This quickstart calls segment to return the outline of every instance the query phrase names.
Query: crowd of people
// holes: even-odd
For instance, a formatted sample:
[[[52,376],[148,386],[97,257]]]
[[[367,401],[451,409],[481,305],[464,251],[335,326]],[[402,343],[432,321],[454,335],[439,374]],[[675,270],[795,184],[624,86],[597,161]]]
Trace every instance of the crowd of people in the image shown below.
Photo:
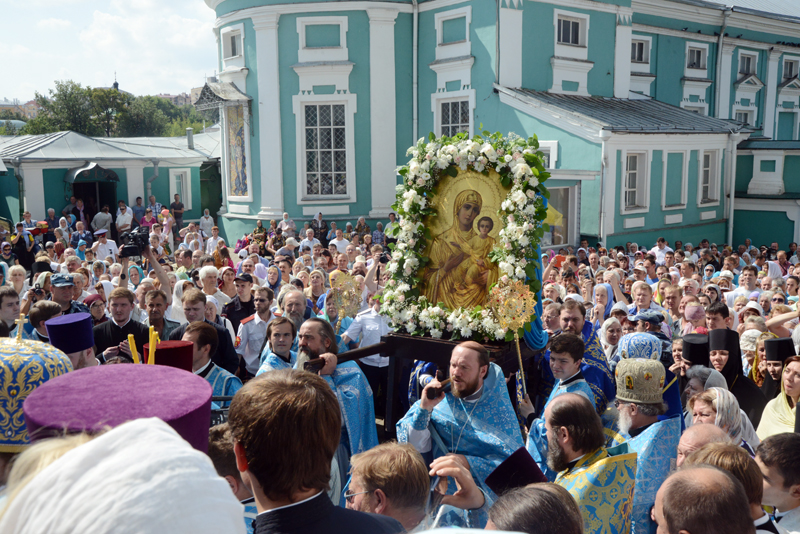
[[[613,249],[582,246],[544,253],[541,323],[547,346],[525,348],[525,373],[506,375],[483,344],[471,340],[453,344],[448,367],[440,369],[421,354],[408,371],[407,410],[396,423],[396,442],[379,433],[375,420],[387,414],[389,357],[378,354],[341,362],[340,353],[376,344],[393,329],[380,310],[395,217],[372,230],[363,217],[340,228],[319,213],[301,227],[289,217],[262,223],[229,247],[209,213],[185,225],[178,195],[169,206],[120,203],[114,218],[106,205],[95,215],[76,198],[57,216],[49,209],[46,228],[27,214],[1,247],[0,340],[0,532],[159,532],[168,531],[287,533],[415,532],[442,527],[477,528],[542,534],[800,532],[800,437],[795,424],[800,395],[800,264],[795,245],[754,248],[749,240],[737,247],[659,241],[649,250],[632,243]],[[336,279],[352,275],[361,295],[355,312],[339,318]],[[150,246],[141,246],[129,235],[144,228]],[[212,411],[228,419],[208,428]]]

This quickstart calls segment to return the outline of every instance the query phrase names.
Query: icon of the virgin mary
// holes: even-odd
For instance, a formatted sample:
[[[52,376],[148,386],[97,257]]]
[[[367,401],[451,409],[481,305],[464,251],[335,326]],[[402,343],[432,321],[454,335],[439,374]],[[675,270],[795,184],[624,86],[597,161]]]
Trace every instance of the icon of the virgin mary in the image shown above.
[[[430,260],[423,275],[424,282],[422,293],[430,302],[443,304],[452,310],[459,307],[470,308],[485,304],[489,289],[498,279],[498,267],[489,260],[488,255],[494,245],[494,239],[488,236],[487,232],[477,232],[474,225],[480,214],[483,203],[480,193],[469,188],[457,194],[453,206],[453,222],[450,228],[434,237],[428,251]],[[490,218],[486,217],[479,220],[489,219],[489,224],[493,224]]]

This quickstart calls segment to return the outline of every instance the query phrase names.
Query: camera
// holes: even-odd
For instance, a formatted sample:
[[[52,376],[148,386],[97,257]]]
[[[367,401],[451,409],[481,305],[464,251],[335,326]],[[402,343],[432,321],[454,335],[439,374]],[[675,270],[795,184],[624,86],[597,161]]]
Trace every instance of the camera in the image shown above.
[[[385,252],[381,254],[379,258],[379,262],[383,264],[388,264],[391,259],[391,257],[389,253]]]
[[[141,226],[136,229],[122,234],[120,238],[123,244],[120,250],[119,254],[121,258],[128,258],[141,256],[143,251],[149,247],[149,229],[145,226]]]
[[[37,296],[42,296],[46,293],[44,291],[39,283],[36,283],[34,286],[34,294]]]

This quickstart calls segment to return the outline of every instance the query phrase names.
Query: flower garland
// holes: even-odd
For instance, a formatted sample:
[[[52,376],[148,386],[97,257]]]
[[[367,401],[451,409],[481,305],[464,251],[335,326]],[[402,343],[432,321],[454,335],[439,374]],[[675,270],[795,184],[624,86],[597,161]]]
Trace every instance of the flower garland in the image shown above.
[[[448,309],[440,303],[429,302],[419,291],[422,271],[429,260],[422,253],[432,238],[429,230],[423,226],[423,218],[434,213],[427,199],[443,176],[455,177],[459,170],[466,171],[469,167],[488,176],[490,168],[497,172],[504,187],[512,187],[497,215],[506,225],[499,233],[499,240],[488,256],[498,266],[502,281],[523,280],[535,293],[541,289],[541,281],[537,279],[535,271],[539,267],[537,247],[548,226],[544,221],[546,214],[544,198],[549,198],[549,192],[542,184],[549,176],[544,166],[536,136],[526,139],[513,134],[504,137],[499,133],[483,132],[482,136],[468,137],[466,133],[437,139],[431,134],[428,143],[422,138],[406,154],[412,157],[408,164],[397,169],[404,182],[397,186],[397,201],[393,207],[399,216],[399,223],[390,233],[398,242],[392,247],[391,260],[386,267],[392,276],[383,293],[382,313],[386,314],[397,331],[423,336],[427,333],[436,338],[512,341],[514,333],[503,329],[491,310],[483,307]]]

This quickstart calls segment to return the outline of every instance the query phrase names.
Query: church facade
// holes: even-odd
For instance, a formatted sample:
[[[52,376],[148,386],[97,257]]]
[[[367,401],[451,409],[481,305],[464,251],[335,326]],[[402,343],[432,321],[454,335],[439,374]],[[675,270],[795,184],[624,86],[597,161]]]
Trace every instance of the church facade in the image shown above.
[[[230,241],[252,230],[257,219],[278,221],[284,212],[300,224],[321,211],[326,221],[387,220],[399,178],[395,169],[407,161],[406,150],[421,137],[497,131],[537,136],[551,171],[551,229],[544,246],[576,245],[581,237],[613,246],[627,241],[654,242],[657,236],[697,243],[702,237],[721,243],[753,233],[752,225],[766,214],[774,224],[770,230],[796,236],[800,223],[800,84],[797,77],[800,54],[800,12],[772,14],[757,10],[758,0],[737,0],[733,8],[704,0],[504,0],[342,1],[204,0],[215,13],[220,82],[233,84],[244,96],[226,103],[222,115],[222,208],[219,223]]]

